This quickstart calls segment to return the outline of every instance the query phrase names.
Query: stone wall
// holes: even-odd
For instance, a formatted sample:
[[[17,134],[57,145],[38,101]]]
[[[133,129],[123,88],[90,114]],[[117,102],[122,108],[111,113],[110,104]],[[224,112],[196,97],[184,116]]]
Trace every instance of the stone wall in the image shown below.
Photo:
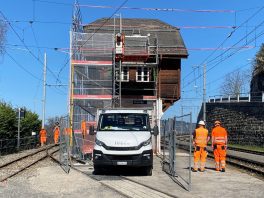
[[[264,103],[258,102],[241,102],[237,103],[206,103],[207,121],[207,127],[211,133],[211,131],[215,120],[220,120],[223,126],[227,129],[228,133],[228,138],[230,143],[246,145],[251,145],[264,146]],[[198,122],[202,117],[202,107],[200,113],[198,117]]]

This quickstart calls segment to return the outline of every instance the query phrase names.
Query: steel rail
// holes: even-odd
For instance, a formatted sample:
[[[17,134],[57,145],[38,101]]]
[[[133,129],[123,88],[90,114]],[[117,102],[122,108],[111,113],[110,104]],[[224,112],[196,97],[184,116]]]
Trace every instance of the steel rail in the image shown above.
[[[1,165],[0,169],[3,168],[5,168],[17,162],[20,162],[25,159],[29,157],[32,157],[37,154],[42,152],[46,152],[46,154],[45,155],[41,157],[36,160],[35,160],[29,164],[25,166],[24,166],[18,170],[13,172],[14,173],[9,174],[6,176],[0,179],[0,182],[2,182],[18,174],[32,166],[40,161],[41,161],[49,156],[48,151],[49,150],[55,147],[57,145],[52,145],[47,147],[46,147],[37,151],[24,156],[11,161],[5,164]],[[58,151],[58,149],[54,151],[53,152],[53,153],[57,151]]]
[[[89,175],[83,172],[77,168],[73,166],[71,166],[71,168],[84,175],[87,176],[92,179],[99,182],[103,185],[109,188],[122,195],[126,197],[133,198],[133,197],[126,194],[122,192],[116,188],[101,181],[97,176],[93,175]],[[178,198],[178,197],[174,195],[167,192],[163,191],[160,190],[139,182],[135,181],[124,176],[115,176],[121,178],[125,180],[129,181],[142,186],[150,189],[157,192],[173,198]],[[59,164],[62,164],[56,158],[51,155],[50,156],[53,160]]]
[[[28,154],[24,156],[22,156],[18,158],[8,162],[4,164],[0,165],[0,169],[9,165],[16,162],[28,157],[32,156],[41,152],[50,148],[54,147],[56,145],[51,145],[53,146],[43,148],[32,153]]]
[[[262,162],[256,161],[241,157],[228,154],[226,158],[227,165],[228,164],[232,164],[230,165],[236,166],[243,169],[247,170],[251,172],[253,172],[259,175],[264,176],[264,170],[260,170],[264,168],[264,163]],[[207,149],[208,153],[209,153],[208,157],[213,158],[214,158],[213,153],[214,152]],[[189,145],[185,145],[181,144],[182,145],[178,145],[181,149],[186,150],[186,147]],[[259,168],[261,169],[258,169]]]

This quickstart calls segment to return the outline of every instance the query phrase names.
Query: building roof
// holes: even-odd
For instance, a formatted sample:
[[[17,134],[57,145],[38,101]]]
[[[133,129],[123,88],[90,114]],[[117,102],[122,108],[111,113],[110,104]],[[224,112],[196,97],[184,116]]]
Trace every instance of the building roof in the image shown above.
[[[149,36],[149,45],[155,45],[155,42],[158,42],[158,53],[161,55],[176,56],[180,58],[187,58],[188,54],[187,50],[178,28],[156,19],[151,19],[129,18],[122,18],[121,20],[122,24],[121,28],[123,33],[127,36],[138,35],[145,36]],[[120,18],[111,19],[105,18],[101,18],[89,24],[83,26],[84,32],[87,33],[116,33],[120,32]]]

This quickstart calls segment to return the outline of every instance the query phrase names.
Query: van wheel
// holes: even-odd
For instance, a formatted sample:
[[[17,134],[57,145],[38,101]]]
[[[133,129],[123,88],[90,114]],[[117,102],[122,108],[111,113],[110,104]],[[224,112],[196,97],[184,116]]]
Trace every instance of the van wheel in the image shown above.
[[[145,170],[145,175],[148,176],[152,176],[152,169],[153,169],[151,165],[150,167],[146,167]]]
[[[102,172],[102,168],[97,166],[94,166],[94,170],[93,173],[94,175],[98,175]]]

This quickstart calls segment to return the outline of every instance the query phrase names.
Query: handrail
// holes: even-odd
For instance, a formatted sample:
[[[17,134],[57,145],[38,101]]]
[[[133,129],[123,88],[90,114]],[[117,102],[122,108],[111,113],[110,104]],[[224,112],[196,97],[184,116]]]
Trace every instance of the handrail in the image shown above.
[[[237,95],[221,95],[209,96],[208,104],[209,103],[219,103],[228,102],[226,103],[235,102],[264,102],[264,92],[255,92],[253,93],[241,93]]]

